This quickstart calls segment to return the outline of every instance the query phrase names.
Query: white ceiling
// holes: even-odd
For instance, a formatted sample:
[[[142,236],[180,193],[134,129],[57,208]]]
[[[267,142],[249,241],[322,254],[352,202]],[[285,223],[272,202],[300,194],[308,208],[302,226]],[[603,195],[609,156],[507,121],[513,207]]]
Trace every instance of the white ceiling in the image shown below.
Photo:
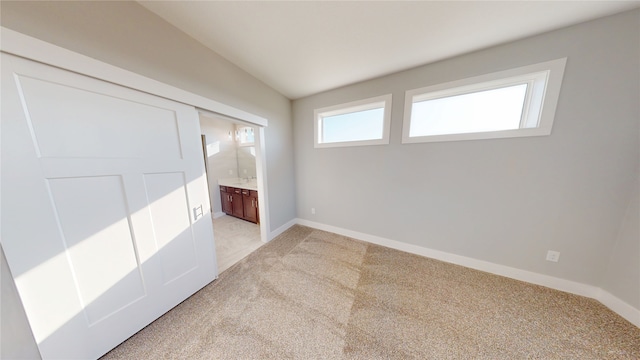
[[[640,6],[640,1],[372,1],[138,1],[145,7],[246,71],[289,98],[294,99],[477,50]]]

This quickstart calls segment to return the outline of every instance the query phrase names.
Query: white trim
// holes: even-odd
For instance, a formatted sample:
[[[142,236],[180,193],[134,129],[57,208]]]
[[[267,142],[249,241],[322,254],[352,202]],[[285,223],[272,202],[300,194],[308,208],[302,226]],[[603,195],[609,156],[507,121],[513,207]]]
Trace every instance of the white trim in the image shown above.
[[[214,212],[213,215],[213,219],[217,219],[221,217],[227,215],[223,212]]]
[[[567,57],[554,60],[449,82],[406,91],[404,109],[402,137],[402,144],[415,143],[503,138],[537,136],[550,135],[552,128]],[[513,85],[517,84],[528,84],[524,108],[521,120],[521,128],[510,130],[421,136],[410,136],[411,116],[414,101],[421,101],[454,96]]]
[[[270,241],[284,232],[294,225],[298,224],[300,219],[298,219],[294,218],[288,222],[273,231],[269,234],[269,241]]]
[[[268,126],[267,119],[216,101],[143,76],[46,42],[20,33],[4,27],[0,27],[0,51],[43,63],[109,82],[154,95],[187,104],[192,106],[238,119],[260,126]]]
[[[640,328],[640,310],[635,308],[598,287],[516,268],[445,252],[363,233],[333,226],[298,218],[295,223],[322,230],[402,251],[439,260],[498,275],[570,293],[595,299],[636,326]]]
[[[608,292],[602,289],[601,288],[598,295],[595,299],[630,322],[636,326],[640,328],[640,309],[637,309],[620,299]]]
[[[269,198],[268,193],[267,166],[265,140],[265,128],[261,126],[256,128],[255,137],[256,159],[256,169],[258,192],[258,207],[260,226],[261,241],[266,243],[270,240],[269,236],[270,230],[270,216],[268,210]]]
[[[389,144],[391,120],[392,94],[388,94],[380,96],[359,100],[317,109],[314,110],[314,148],[346,147],[355,146],[378,145],[384,145]],[[323,118],[333,116],[364,111],[373,109],[377,109],[381,107],[384,109],[382,129],[382,137],[378,139],[351,141],[344,141],[325,143],[320,143],[321,128],[320,124]]]

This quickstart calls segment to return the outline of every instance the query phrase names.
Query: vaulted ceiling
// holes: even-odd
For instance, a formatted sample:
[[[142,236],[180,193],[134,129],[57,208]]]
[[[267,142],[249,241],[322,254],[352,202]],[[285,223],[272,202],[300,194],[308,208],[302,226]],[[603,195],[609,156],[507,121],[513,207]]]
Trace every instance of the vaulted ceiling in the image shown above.
[[[284,95],[294,99],[477,50],[634,8],[640,7],[640,1],[189,1],[138,1],[145,7]]]

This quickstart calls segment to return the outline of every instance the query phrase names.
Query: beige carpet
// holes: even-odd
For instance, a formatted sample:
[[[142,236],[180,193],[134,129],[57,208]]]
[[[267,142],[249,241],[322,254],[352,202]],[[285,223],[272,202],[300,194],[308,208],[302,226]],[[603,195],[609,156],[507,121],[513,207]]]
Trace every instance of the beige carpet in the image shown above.
[[[640,359],[640,330],[596,301],[589,299],[365,243],[337,235],[300,226],[295,226],[223,273],[218,279],[107,354],[105,359],[447,359]]]

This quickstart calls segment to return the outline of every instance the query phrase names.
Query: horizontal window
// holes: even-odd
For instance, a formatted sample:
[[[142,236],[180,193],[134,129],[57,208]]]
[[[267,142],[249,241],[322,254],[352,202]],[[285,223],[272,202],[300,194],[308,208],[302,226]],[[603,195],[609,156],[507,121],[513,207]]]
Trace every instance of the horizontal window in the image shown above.
[[[403,143],[499,138],[512,137],[550,135],[566,59],[552,61],[433,86],[407,91],[405,99],[405,110],[403,126]]]
[[[315,148],[388,144],[389,140],[391,100],[391,94],[382,96],[343,104],[314,110],[314,124]]]

